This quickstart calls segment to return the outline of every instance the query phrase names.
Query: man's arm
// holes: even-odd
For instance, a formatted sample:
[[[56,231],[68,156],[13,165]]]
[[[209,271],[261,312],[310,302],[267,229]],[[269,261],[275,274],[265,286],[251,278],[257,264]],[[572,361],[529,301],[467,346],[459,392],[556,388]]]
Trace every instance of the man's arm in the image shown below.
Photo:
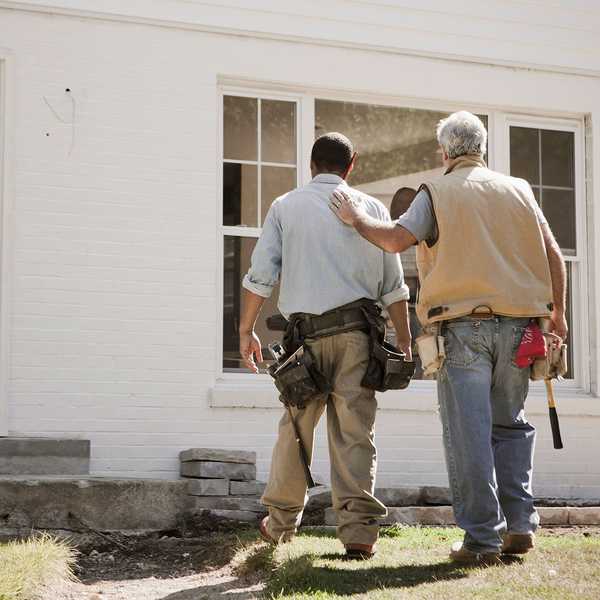
[[[378,220],[367,214],[359,203],[343,191],[339,190],[334,192],[330,207],[337,216],[346,224],[354,227],[359,234],[370,242],[386,252],[393,253],[401,253],[418,242],[415,236],[405,228],[394,223]]]
[[[412,360],[411,336],[410,327],[408,307],[408,301],[404,300],[389,305],[386,309],[394,326],[396,333],[396,339],[399,349],[406,354],[406,360]]]
[[[239,336],[239,348],[245,364],[253,372],[258,373],[258,363],[263,361],[260,340],[254,331],[255,324],[265,299],[271,296],[273,289],[279,278],[281,267],[282,253],[281,226],[277,213],[277,200],[271,206],[266,216],[261,235],[252,254],[250,269],[244,278],[242,284],[245,289],[243,296],[243,304],[240,317]]]
[[[566,271],[565,262],[558,244],[548,224],[544,222],[541,226],[550,270],[552,286],[553,300],[553,309],[551,318],[552,322],[552,331],[563,339],[567,337],[568,329],[565,313],[566,307]]]
[[[260,340],[254,331],[255,324],[261,309],[266,299],[245,288],[243,295],[243,305],[240,319],[239,332],[239,343],[240,353],[246,366],[255,373],[259,373],[257,364],[263,361],[261,345]]]

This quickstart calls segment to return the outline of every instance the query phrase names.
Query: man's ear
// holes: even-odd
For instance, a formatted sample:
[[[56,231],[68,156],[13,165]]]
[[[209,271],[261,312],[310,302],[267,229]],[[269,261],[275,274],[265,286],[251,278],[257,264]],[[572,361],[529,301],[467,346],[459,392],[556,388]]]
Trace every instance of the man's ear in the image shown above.
[[[356,162],[357,157],[357,153],[355,151],[352,156],[351,160],[346,170],[343,175],[343,179],[347,179],[350,174],[353,170]]]

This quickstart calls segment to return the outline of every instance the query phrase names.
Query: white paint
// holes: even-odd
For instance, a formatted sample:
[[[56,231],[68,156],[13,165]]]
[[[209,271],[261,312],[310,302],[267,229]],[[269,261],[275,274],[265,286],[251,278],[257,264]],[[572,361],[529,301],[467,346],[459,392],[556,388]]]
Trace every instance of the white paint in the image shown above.
[[[461,55],[476,36],[459,43],[440,32],[441,21],[433,19],[434,35],[428,27],[430,12],[440,14],[455,9],[439,2],[405,2],[407,19],[422,14],[411,35],[399,36],[400,29],[381,30],[386,52],[372,51],[374,26],[365,26],[364,48],[348,49],[361,35],[357,27],[343,28],[331,15],[337,14],[338,2],[321,2],[322,24],[313,28],[315,16],[286,17],[286,26],[326,41],[327,45],[266,38],[285,37],[280,7],[293,5],[273,2],[260,13],[265,31],[258,36],[211,33],[189,26],[191,12],[204,19],[207,6],[197,2],[102,3],[115,17],[102,20],[59,15],[64,6],[94,8],[90,2],[55,2],[55,14],[0,9],[0,39],[13,55],[11,88],[15,106],[7,131],[14,130],[14,160],[5,159],[3,166],[14,182],[13,256],[2,272],[3,279],[14,273],[10,297],[10,344],[8,413],[9,433],[21,435],[60,435],[89,438],[92,442],[92,470],[97,475],[176,477],[178,450],[196,445],[257,450],[260,477],[266,477],[279,409],[230,407],[232,398],[274,404],[273,394],[261,392],[261,380],[217,382],[220,326],[214,317],[220,309],[220,235],[215,225],[220,215],[218,103],[220,86],[237,85],[299,96],[304,177],[314,112],[310,96],[452,110],[458,107],[579,120],[590,113],[596,139],[600,139],[600,90],[596,77],[550,72],[573,69],[589,72],[599,68],[594,53],[582,54],[588,39],[585,29],[597,28],[597,10],[551,8],[542,10],[532,2],[519,2],[526,33],[508,43],[496,40],[510,25],[512,8],[495,1],[497,36],[469,49],[481,63],[415,56],[432,52]],[[446,483],[438,420],[431,391],[417,386],[412,393],[382,396],[378,428],[379,484]],[[597,399],[570,392],[558,398],[567,449],[553,452],[541,395],[532,394],[532,419],[539,428],[537,470],[539,491],[600,497],[599,445]],[[258,26],[258,12],[224,5],[213,12],[230,29]],[[77,105],[75,145],[69,157],[71,126],[58,121],[42,100],[45,95],[59,114],[68,117],[71,105],[64,88],[69,87]],[[117,11],[137,12],[136,20],[173,21],[178,8],[186,21],[175,28],[117,21]],[[383,2],[350,2],[353,11],[367,7],[372,19],[384,20],[401,5]],[[327,478],[326,443],[320,428],[314,464],[319,478]],[[599,216],[588,214],[592,256],[597,257]],[[544,70],[514,69],[482,63],[516,61],[544,65]],[[491,17],[483,15],[471,22],[458,16],[475,5],[466,2],[453,13],[466,29]],[[596,143],[591,162],[594,175],[600,173],[600,151]],[[596,295],[600,273],[596,259],[590,286]],[[562,36],[561,52],[548,50],[554,34]],[[400,53],[397,40],[412,44],[409,55]],[[595,349],[600,332],[597,325],[589,342]],[[296,10],[310,12],[316,4],[307,1]],[[591,364],[592,380],[598,381],[598,363]],[[598,186],[588,204],[600,203]],[[349,37],[336,43],[333,33]]]

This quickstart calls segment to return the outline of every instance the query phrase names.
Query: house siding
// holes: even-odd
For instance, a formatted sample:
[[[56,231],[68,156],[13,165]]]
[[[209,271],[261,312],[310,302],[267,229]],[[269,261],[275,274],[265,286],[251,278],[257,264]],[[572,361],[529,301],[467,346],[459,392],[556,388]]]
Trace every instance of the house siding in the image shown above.
[[[14,56],[15,138],[12,262],[8,399],[9,434],[79,437],[92,441],[91,470],[96,475],[176,478],[179,450],[194,446],[257,450],[259,478],[266,477],[280,409],[213,407],[209,402],[218,369],[220,235],[216,226],[221,208],[218,193],[218,91],[221,78],[267,82],[304,89],[416,98],[441,98],[451,106],[465,102],[552,114],[591,115],[590,126],[598,139],[599,82],[593,78],[347,48],[251,37],[260,20],[268,35],[309,35],[330,40],[350,20],[343,42],[373,44],[379,29],[388,50],[399,37],[414,50],[431,51],[528,62],[555,67],[600,68],[586,31],[598,25],[598,11],[577,3],[574,10],[544,9],[537,2],[492,3],[497,22],[482,14],[481,3],[468,2],[448,16],[448,5],[440,2],[349,2],[309,2],[284,10],[278,2],[257,2],[249,12],[232,2],[221,2],[211,19],[221,15],[229,31],[219,33],[155,24],[0,9],[0,44]],[[379,485],[447,484],[435,401],[428,410],[403,409],[401,396],[384,402],[377,423]],[[537,492],[600,497],[600,464],[589,459],[599,453],[599,415],[567,414],[562,420],[566,450],[552,452],[547,418],[540,409],[531,419],[539,426]],[[317,436],[315,466],[318,479],[328,479],[326,442],[322,425]],[[174,22],[167,9],[184,4],[164,1],[162,18]],[[600,157],[596,148],[589,161],[597,174]],[[368,40],[356,29],[363,18]],[[523,25],[512,29],[518,15]],[[230,32],[245,27],[243,36]]]

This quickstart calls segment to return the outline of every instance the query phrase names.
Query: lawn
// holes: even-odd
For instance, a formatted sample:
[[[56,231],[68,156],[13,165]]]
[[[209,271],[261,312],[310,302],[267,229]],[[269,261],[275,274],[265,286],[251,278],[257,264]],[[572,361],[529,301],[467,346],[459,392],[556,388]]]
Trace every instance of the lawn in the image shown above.
[[[344,561],[342,544],[330,532],[323,530],[303,531],[292,543],[274,548],[260,542],[246,542],[234,560],[238,575],[244,577],[252,576],[265,582],[264,597],[282,599],[329,599],[346,598],[433,600],[457,599],[498,600],[594,600],[600,599],[600,535],[599,531],[565,530],[540,531],[536,549],[525,557],[506,559],[502,565],[483,568],[466,568],[452,564],[447,557],[451,542],[461,539],[460,530],[453,528],[396,527],[384,529],[376,557],[368,561]]]

